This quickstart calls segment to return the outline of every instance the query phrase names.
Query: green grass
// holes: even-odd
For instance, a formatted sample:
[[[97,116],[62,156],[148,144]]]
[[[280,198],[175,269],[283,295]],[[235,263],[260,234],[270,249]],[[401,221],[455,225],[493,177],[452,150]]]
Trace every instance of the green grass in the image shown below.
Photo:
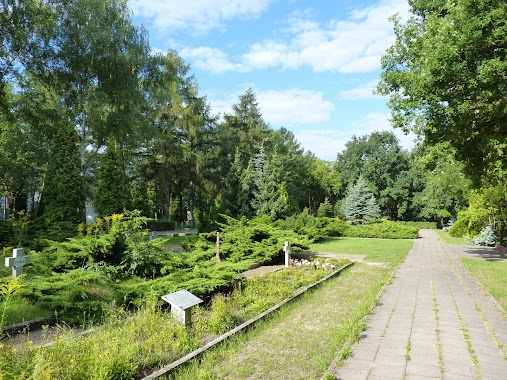
[[[374,239],[346,238],[329,238],[322,239],[319,243],[311,244],[310,249],[313,251],[329,252],[345,254],[362,254],[366,255],[365,260],[379,262],[389,262],[393,261],[395,265],[399,262],[399,258],[408,252],[413,245],[413,241],[409,240]]]
[[[199,236],[197,235],[191,235],[189,236],[178,236],[170,237],[167,242],[169,244],[174,244],[191,243],[195,243],[199,238]]]
[[[12,298],[5,306],[5,316],[4,325],[7,326],[14,324],[41,318],[49,318],[54,316],[51,312],[25,299],[19,298]],[[4,304],[0,301],[0,312],[3,312],[4,308]]]
[[[325,373],[329,366],[337,357],[339,352],[349,352],[347,342],[353,342],[357,340],[366,323],[365,316],[369,314],[380,289],[388,280],[397,264],[402,261],[414,243],[410,241],[384,241],[357,239],[325,239],[325,241],[312,246],[313,250],[331,252],[368,254],[370,260],[382,259],[386,266],[382,267],[358,263],[337,277],[331,279],[315,290],[305,294],[302,298],[282,308],[278,314],[247,331],[239,334],[228,342],[207,352],[199,361],[194,361],[166,378],[170,379],[293,379],[318,379]]]
[[[463,237],[456,237],[450,236],[448,232],[445,232],[441,230],[436,230],[436,231],[441,238],[448,244],[465,245],[467,244]]]
[[[488,261],[479,259],[461,258],[462,265],[463,265],[471,276],[477,279],[496,300],[501,304],[504,309],[507,309],[507,262],[503,261]]]

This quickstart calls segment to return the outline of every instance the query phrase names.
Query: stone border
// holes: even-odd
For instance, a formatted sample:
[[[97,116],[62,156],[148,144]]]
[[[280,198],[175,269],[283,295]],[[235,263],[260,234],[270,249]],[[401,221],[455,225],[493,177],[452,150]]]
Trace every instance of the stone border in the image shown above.
[[[2,330],[3,333],[7,335],[17,335],[23,333],[26,329],[30,330],[35,329],[40,329],[44,325],[52,325],[56,323],[56,318],[42,318],[40,319],[36,319],[22,322],[4,327]]]
[[[323,282],[333,277],[354,264],[354,262],[345,265],[321,279],[313,284],[304,287],[289,297],[269,309],[245,322],[233,329],[209,342],[203,346],[197,349],[168,365],[163,367],[147,376],[143,377],[142,380],[149,380],[156,379],[166,374],[189,361],[203,354],[207,350],[255,323],[283,306],[293,300],[297,298],[309,290],[317,286]]]

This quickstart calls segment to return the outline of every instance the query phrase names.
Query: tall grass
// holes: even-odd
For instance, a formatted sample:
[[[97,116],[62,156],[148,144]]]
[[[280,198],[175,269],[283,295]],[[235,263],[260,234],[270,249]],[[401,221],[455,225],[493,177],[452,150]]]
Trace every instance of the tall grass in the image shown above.
[[[13,351],[11,347],[6,353],[5,367],[0,373],[0,378],[32,377],[36,379],[133,379],[160,366],[168,364],[197,348],[208,340],[276,304],[303,286],[311,284],[330,272],[321,270],[288,269],[283,271],[247,280],[229,296],[217,295],[212,301],[209,308],[196,309],[194,328],[189,328],[177,325],[170,314],[162,311],[154,299],[135,312],[129,313],[120,308],[110,307],[102,325],[89,335],[74,338],[70,330],[70,339],[62,339],[58,336],[48,337],[57,341],[49,347],[30,350],[26,347]]]
[[[375,305],[378,292],[389,279],[396,265],[405,258],[413,243],[409,241],[392,241],[382,242],[364,239],[326,239],[324,243],[315,244],[311,248],[325,252],[344,252],[368,254],[368,260],[383,260],[385,266],[375,266],[358,263],[338,276],[328,281],[315,290],[302,296],[298,301],[285,306],[273,317],[238,335],[230,341],[206,353],[199,361],[195,361],[166,377],[168,379],[266,379],[318,379],[324,374],[331,363],[344,359],[349,354],[349,345],[358,339],[366,324],[366,317]]]

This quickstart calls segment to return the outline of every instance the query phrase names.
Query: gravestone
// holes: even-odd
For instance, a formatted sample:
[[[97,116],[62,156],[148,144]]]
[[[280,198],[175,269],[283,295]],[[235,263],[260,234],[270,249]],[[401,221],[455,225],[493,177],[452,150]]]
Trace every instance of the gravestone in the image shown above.
[[[286,241],[284,246],[285,262],[285,267],[289,267],[290,259],[290,245],[288,241]]]
[[[171,306],[171,311],[176,321],[186,326],[191,326],[191,308],[203,302],[202,300],[186,290],[181,290],[179,291],[165,295],[161,297],[164,301],[168,302]]]
[[[13,250],[13,257],[5,258],[5,267],[12,267],[12,276],[15,278],[19,276],[23,273],[23,267],[30,263],[30,257],[26,255],[23,248],[18,248]]]

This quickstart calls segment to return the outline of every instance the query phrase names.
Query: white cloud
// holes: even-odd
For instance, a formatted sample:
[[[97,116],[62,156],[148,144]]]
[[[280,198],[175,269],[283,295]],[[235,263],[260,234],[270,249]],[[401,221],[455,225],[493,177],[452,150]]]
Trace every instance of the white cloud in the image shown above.
[[[232,57],[222,52],[224,67],[220,71],[213,67],[212,72],[223,72],[232,70],[243,71],[250,71],[278,67],[285,69],[294,69],[306,66],[310,67],[316,72],[330,71],[344,73],[361,73],[373,71],[380,67],[380,59],[385,50],[395,41],[391,22],[387,19],[397,12],[403,17],[408,15],[408,5],[406,0],[382,0],[377,4],[370,7],[351,11],[346,20],[332,20],[325,26],[311,20],[300,17],[293,17],[288,20],[289,27],[284,30],[288,38],[284,40],[266,40],[252,44],[247,52],[237,57]]]
[[[334,110],[334,103],[324,99],[321,92],[296,88],[296,89],[256,91],[256,97],[263,119],[273,127],[276,128],[282,126],[290,127],[296,125],[314,124],[329,121]],[[240,93],[221,98],[209,94],[209,101],[213,114],[219,114],[230,113],[233,104],[238,103]]]
[[[135,15],[150,19],[153,24],[158,30],[163,31],[178,29],[185,29],[192,33],[203,33],[213,29],[223,29],[223,21],[235,18],[243,18],[254,17],[258,15],[267,8],[271,0],[162,0],[130,0],[129,5],[132,9]]]
[[[231,63],[225,53],[219,49],[207,47],[200,47],[198,48],[184,48],[179,52],[182,58],[193,61],[193,67],[216,74],[239,69],[238,65]]]
[[[358,137],[370,134],[376,131],[393,131],[400,141],[400,145],[405,149],[412,149],[415,145],[414,141],[416,137],[412,132],[406,136],[402,130],[392,128],[389,119],[389,114],[379,113],[372,113],[365,116],[361,119],[355,122],[351,129],[332,129],[304,130],[295,132],[295,136],[305,150],[310,150],[319,158],[330,161],[336,160],[337,153],[343,151],[345,145],[354,135]]]
[[[392,131],[400,141],[400,145],[405,149],[412,149],[415,145],[416,135],[412,133],[406,134],[401,130],[393,127],[389,121],[390,117],[389,113],[371,113],[366,115],[361,119],[356,122],[350,133],[351,138],[353,135],[362,136],[377,131]]]
[[[311,124],[324,122],[330,120],[334,107],[333,103],[324,99],[321,92],[299,89],[290,89],[281,91],[265,91],[257,93],[257,97],[264,119],[274,126],[290,126],[304,124]]]
[[[306,151],[310,151],[315,154],[315,156],[323,160],[332,161],[336,160],[337,154],[338,152],[343,150],[348,139],[347,134],[337,130],[302,130],[294,133],[296,138],[301,144],[301,145]]]
[[[339,95],[342,99],[347,100],[360,100],[378,98],[382,98],[382,97],[373,93],[373,92],[377,85],[377,81],[370,81],[359,86],[348,90],[341,91]]]

